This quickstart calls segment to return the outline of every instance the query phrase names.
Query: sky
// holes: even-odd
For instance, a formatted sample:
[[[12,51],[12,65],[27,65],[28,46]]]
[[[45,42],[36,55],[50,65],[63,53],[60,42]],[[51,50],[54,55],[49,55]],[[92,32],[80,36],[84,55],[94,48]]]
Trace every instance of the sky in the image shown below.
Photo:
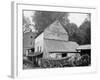
[[[68,17],[71,23],[75,23],[78,27],[82,24],[87,16],[87,14],[79,13],[69,13],[69,17]],[[34,11],[24,11],[24,16],[29,18],[32,23],[33,23],[32,20],[31,16],[36,12]]]
[[[71,22],[77,24],[78,28],[84,21],[86,17],[87,19],[87,15],[89,14],[76,13],[69,13],[69,17],[68,17],[70,21]]]
[[[31,17],[34,13],[36,11],[24,11],[24,16],[28,18],[29,18],[29,19],[31,22],[32,24],[32,17]]]

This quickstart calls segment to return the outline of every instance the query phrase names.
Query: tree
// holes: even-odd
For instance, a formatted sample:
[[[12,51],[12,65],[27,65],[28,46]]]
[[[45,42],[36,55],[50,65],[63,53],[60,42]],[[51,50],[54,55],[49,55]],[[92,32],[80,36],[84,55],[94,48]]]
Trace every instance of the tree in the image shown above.
[[[29,18],[28,18],[24,16],[23,17],[23,26],[24,24],[27,28],[28,26],[31,22],[30,22]]]
[[[39,34],[44,31],[45,28],[47,27],[53,22],[57,19],[59,19],[59,20],[63,18],[63,16],[67,15],[67,13],[63,12],[53,12],[49,11],[51,12],[47,11],[36,11],[34,15],[33,14],[32,18],[35,23],[35,26],[39,33],[37,34]]]
[[[79,32],[80,35],[79,36],[82,40],[80,44],[91,44],[91,22],[87,20],[86,19],[80,27],[79,26],[80,34]]]
[[[27,17],[23,16],[23,32],[26,32],[32,30],[29,26],[32,25],[30,19]]]
[[[79,29],[75,23],[66,22],[68,23],[65,25],[62,24],[67,32],[68,32],[69,38],[70,41],[74,41],[81,45],[87,44],[91,44],[91,22],[89,16],[87,16],[87,17],[84,21],[80,26]],[[87,18],[88,18],[88,19],[87,20]]]

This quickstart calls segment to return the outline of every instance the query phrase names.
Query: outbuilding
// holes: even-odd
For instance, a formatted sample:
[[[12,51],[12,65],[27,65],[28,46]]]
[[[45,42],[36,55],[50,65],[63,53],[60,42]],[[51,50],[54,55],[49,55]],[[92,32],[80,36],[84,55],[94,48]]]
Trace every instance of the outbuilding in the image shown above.
[[[28,53],[36,51],[34,50],[35,44],[35,33],[30,30],[29,32],[23,33],[23,51],[24,55],[28,55]]]
[[[59,20],[54,21],[49,27],[48,27],[44,30],[45,31],[41,33],[35,40],[35,52],[39,52],[43,53],[43,58],[49,58],[47,59],[52,58],[60,58],[64,57],[68,55],[72,55],[76,53],[76,49],[77,49],[79,45],[75,42],[69,41],[69,37],[68,34],[64,28],[61,24]]]

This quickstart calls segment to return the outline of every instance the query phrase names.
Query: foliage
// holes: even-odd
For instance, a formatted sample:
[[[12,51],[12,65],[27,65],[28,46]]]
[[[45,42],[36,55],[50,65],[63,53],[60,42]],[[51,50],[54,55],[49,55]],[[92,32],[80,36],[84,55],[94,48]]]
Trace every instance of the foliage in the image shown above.
[[[64,26],[65,30],[67,31],[69,35],[69,39],[70,41],[74,41],[81,45],[87,44],[91,44],[91,22],[87,20],[86,20],[80,25],[79,29],[75,23],[68,23],[68,24]]]
[[[33,16],[33,21],[35,22],[35,26],[39,33],[43,32],[46,27],[47,27],[57,19],[61,19],[63,16],[67,14],[68,13],[62,12],[53,12],[49,11],[51,12],[47,11],[36,11],[34,15]]]
[[[25,27],[28,27],[30,23],[30,22],[29,18],[28,18],[24,16],[23,17],[23,25],[25,25]]]
[[[91,22],[87,20],[88,21],[84,21],[84,23],[79,27],[80,33],[79,38],[83,39],[82,40],[80,44],[91,44]]]

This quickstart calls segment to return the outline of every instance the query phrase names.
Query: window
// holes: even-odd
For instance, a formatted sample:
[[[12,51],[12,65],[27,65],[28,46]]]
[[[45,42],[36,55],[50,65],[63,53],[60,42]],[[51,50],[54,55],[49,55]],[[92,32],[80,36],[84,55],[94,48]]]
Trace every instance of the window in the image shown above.
[[[61,57],[66,57],[68,55],[65,53],[61,55],[63,56]]]
[[[37,48],[37,52],[39,52],[39,45]]]
[[[41,51],[41,45],[40,47],[40,53]]]
[[[31,40],[30,45],[32,45],[32,41]]]
[[[33,38],[33,36],[30,36],[30,38]]]

